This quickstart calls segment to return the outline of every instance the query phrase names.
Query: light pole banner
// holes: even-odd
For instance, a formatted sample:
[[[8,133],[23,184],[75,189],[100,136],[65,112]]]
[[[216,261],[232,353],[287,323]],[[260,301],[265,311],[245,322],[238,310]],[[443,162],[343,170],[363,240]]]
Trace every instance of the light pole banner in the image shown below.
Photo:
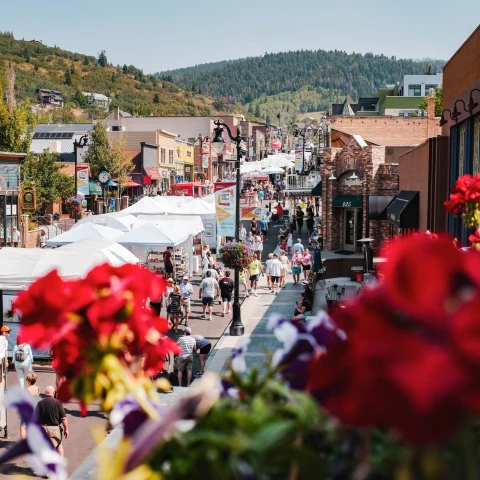
[[[215,201],[216,211],[217,233],[218,236],[231,237],[235,237],[236,227],[236,218],[235,214],[236,198],[236,184],[233,182],[217,182],[215,185]]]
[[[77,166],[77,173],[76,171],[77,179],[77,190],[76,194],[85,195],[83,196],[89,195],[89,166]]]
[[[202,155],[202,168],[207,169],[209,165],[209,156],[208,154],[206,155]]]
[[[295,171],[302,171],[303,169],[302,161],[303,159],[303,150],[296,150],[295,153]]]

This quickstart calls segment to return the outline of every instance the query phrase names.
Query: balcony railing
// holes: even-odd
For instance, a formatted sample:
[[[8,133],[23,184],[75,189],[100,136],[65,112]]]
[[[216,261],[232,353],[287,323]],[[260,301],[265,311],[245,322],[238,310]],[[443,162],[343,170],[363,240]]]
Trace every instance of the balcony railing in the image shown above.
[[[315,172],[308,175],[288,174],[286,181],[286,190],[288,191],[299,190],[307,192],[313,189],[321,180],[321,176],[319,172]]]

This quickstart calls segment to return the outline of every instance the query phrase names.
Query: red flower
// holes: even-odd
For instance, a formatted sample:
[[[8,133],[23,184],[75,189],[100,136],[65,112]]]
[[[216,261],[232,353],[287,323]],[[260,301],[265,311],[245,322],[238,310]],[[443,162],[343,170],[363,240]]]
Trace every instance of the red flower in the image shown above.
[[[92,398],[92,375],[96,375],[103,356],[114,353],[125,365],[134,362],[143,356],[146,373],[155,373],[162,368],[166,354],[170,351],[178,353],[178,345],[163,335],[167,328],[167,321],[155,315],[146,305],[147,298],[157,298],[164,292],[164,282],[157,276],[140,267],[129,265],[114,268],[106,264],[92,270],[85,279],[74,281],[63,281],[55,271],[39,280],[19,296],[13,307],[20,314],[22,324],[21,333],[26,342],[39,347],[52,346],[54,350],[53,366],[59,374],[67,378],[60,395],[65,402],[72,395],[71,387],[75,384],[75,392],[79,398]]]

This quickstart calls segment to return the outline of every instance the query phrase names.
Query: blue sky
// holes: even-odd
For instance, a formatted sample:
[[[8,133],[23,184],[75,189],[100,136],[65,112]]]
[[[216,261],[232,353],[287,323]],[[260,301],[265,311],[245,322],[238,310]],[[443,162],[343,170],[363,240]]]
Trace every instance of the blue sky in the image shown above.
[[[369,52],[413,58],[449,58],[477,26],[480,18],[480,0],[438,0],[434,1],[402,0],[395,2],[387,0],[344,0],[340,2],[321,0],[303,0],[299,2],[283,0],[266,1],[258,0],[227,1],[179,0],[62,0],[16,0],[1,2],[0,17],[0,30],[13,32],[16,38],[39,39],[46,44],[89,55],[97,55],[101,49],[106,50],[108,60],[115,64],[132,64],[148,73],[220,60],[260,55],[264,53],[304,49],[335,49],[364,53]]]

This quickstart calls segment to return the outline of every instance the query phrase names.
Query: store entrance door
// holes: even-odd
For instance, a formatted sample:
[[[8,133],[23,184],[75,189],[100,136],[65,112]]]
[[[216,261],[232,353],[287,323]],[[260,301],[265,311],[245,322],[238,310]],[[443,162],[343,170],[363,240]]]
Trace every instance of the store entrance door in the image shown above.
[[[357,251],[357,240],[361,238],[362,232],[362,210],[353,208],[345,208],[344,211],[343,239],[343,250]]]

